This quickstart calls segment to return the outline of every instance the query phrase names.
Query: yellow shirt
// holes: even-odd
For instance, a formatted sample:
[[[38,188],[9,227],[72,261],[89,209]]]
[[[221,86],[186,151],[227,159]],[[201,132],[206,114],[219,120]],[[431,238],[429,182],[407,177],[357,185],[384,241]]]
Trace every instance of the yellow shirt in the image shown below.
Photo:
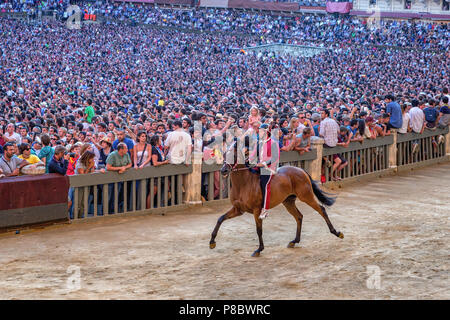
[[[22,157],[24,156],[23,155],[19,155],[18,158],[25,160],[29,163],[31,164],[35,164],[41,161],[36,155],[30,155],[30,157],[26,159]]]
[[[158,102],[158,106],[164,106],[165,105],[165,101],[162,99],[161,98]]]

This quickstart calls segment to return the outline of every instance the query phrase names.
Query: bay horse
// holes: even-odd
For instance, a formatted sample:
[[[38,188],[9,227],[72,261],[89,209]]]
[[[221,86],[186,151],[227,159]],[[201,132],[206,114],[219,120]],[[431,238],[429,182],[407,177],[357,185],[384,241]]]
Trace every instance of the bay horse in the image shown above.
[[[270,209],[282,203],[296,221],[297,227],[295,239],[289,242],[288,248],[294,248],[296,243],[300,242],[302,222],[303,216],[296,206],[294,201],[298,198],[301,201],[306,203],[323,217],[331,233],[342,239],[344,238],[343,233],[335,230],[326,212],[325,206],[332,206],[336,199],[320,189],[318,185],[305,170],[297,167],[289,166],[282,166],[273,176],[271,182]],[[235,164],[228,164],[225,159],[220,173],[224,176],[230,175],[231,181],[230,200],[233,207],[219,218],[211,236],[210,243],[210,248],[214,249],[216,246],[215,238],[222,223],[226,220],[240,216],[246,212],[253,214],[256,226],[256,229],[259,240],[259,247],[251,256],[258,257],[264,248],[262,233],[262,221],[259,217],[262,209],[262,194],[259,175],[251,172],[247,164],[237,164],[235,155]]]

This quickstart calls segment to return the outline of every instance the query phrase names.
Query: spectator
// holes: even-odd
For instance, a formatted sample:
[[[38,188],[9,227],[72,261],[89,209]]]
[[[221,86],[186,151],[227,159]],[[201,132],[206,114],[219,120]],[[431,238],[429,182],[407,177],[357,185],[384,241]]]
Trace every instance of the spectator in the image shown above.
[[[409,110],[411,103],[408,102],[404,102],[401,107],[402,111],[402,127],[398,129],[398,133],[402,134],[406,134],[406,133],[411,131],[410,122]]]
[[[250,109],[250,113],[248,121],[249,125],[249,126],[253,126],[254,121],[255,122],[259,122],[261,121],[261,117],[258,110],[257,106],[253,105]]]
[[[7,142],[13,142],[17,145],[21,143],[21,136],[17,133],[15,131],[15,125],[11,123],[9,123],[6,128],[6,132],[3,135],[3,139]]]
[[[38,155],[38,157],[42,160],[46,167],[46,173],[49,173],[49,164],[52,159],[54,154],[54,150],[50,145],[50,137],[46,134],[45,134],[41,136],[41,141],[43,146],[44,146],[40,151]]]
[[[387,104],[386,109],[386,113],[390,115],[390,120],[388,124],[388,129],[395,128],[393,129],[398,129],[402,127],[402,113],[400,105],[395,101],[393,95],[389,94],[385,97],[385,101]]]
[[[57,146],[55,149],[53,157],[49,163],[48,167],[49,173],[57,173],[62,175],[66,175],[69,162],[68,163],[69,156],[68,152],[66,150],[63,146]]]
[[[93,173],[95,172],[95,153],[91,151],[87,150],[83,154],[79,159],[76,166],[75,173],[77,175]],[[82,218],[84,213],[84,188],[78,188],[78,203],[77,208],[78,206],[77,218]],[[100,172],[105,172],[103,168]]]
[[[95,111],[93,106],[92,105],[92,100],[87,98],[86,105],[84,112],[84,117],[89,124],[93,123],[92,122],[92,119],[95,115]]]
[[[152,147],[151,152],[151,165],[156,167],[161,165],[168,164],[169,160],[164,158],[166,157],[165,156],[161,145],[161,137],[157,135],[153,135],[150,139],[150,143]]]
[[[170,132],[167,137],[165,141],[165,147],[169,149],[168,154],[168,158],[171,164],[181,164],[183,163],[187,165],[190,164],[191,147],[192,143],[190,135],[183,131],[181,123],[179,120],[173,121],[173,127],[174,131]]]
[[[114,171],[119,173],[123,173],[132,166],[131,160],[126,143],[122,142],[117,144],[117,150],[110,153],[106,160],[106,167],[107,171]]]
[[[134,163],[134,168],[136,169],[140,169],[150,165],[151,157],[151,147],[152,146],[147,143],[147,135],[146,131],[140,131],[137,135],[137,142],[133,149]]]
[[[106,137],[100,141],[101,147],[100,152],[99,150],[100,155],[99,162],[99,168],[105,168],[106,166],[106,160],[108,156],[112,150],[112,143],[110,138]]]
[[[425,108],[423,110],[425,118],[426,124],[425,122],[425,127],[428,129],[432,130],[436,129],[437,125],[437,121],[439,116],[439,112],[435,107],[430,105],[427,103],[425,106]]]
[[[444,96],[442,99],[442,103],[443,103],[442,107],[440,108],[440,112],[438,124],[439,128],[444,128],[450,125],[450,113],[449,102],[449,98],[448,96]]]
[[[357,119],[353,119],[350,121],[350,125],[346,128],[348,128],[349,133],[351,133],[351,141],[354,141],[363,142],[363,135],[360,134],[359,127],[359,122]]]
[[[318,137],[319,135],[319,129],[321,117],[319,113],[313,113],[311,116],[312,126],[314,131],[314,135]]]
[[[118,150],[118,144],[123,143],[125,143],[127,147],[127,151],[130,156],[131,156],[132,152],[133,152],[134,144],[133,140],[129,139],[130,138],[125,137],[125,130],[123,129],[118,129],[117,132],[117,138],[113,143],[113,150]]]
[[[364,139],[365,138],[372,139],[376,139],[377,135],[377,133],[375,121],[373,117],[369,116],[365,119],[366,126],[365,127]]]
[[[410,125],[413,132],[417,133],[422,134],[425,128],[426,123],[425,120],[425,116],[423,110],[424,105],[423,101],[421,104],[418,100],[413,100],[412,103],[412,107],[409,112],[410,120]],[[412,152],[413,154],[417,152],[419,150],[419,146],[420,140],[417,139],[412,142]]]
[[[106,160],[106,170],[110,172],[117,172],[120,174],[124,173],[127,170],[132,167],[131,157],[130,157],[126,143],[122,142],[117,144],[117,149],[109,154]],[[108,193],[109,197],[108,201],[109,205],[109,213],[115,212],[114,207],[114,195],[115,193],[114,188],[114,183],[110,183],[108,186]],[[123,205],[124,192],[123,187],[124,182],[118,182],[117,185],[117,193],[119,196],[118,202],[120,207],[124,206]],[[140,185],[136,185],[137,190]],[[132,190],[129,187],[128,190]],[[130,200],[130,197],[127,198]]]
[[[15,151],[16,147],[13,142],[7,142],[4,146],[4,153],[0,160],[0,166],[1,174],[4,174],[6,177],[17,176],[20,174],[20,169],[29,164],[27,161],[19,158],[15,155]]]
[[[26,143],[21,143],[18,148],[20,154],[18,157],[19,159],[26,160],[29,164],[36,165],[44,165],[44,164],[36,155],[32,155],[31,153],[31,149],[30,145]]]
[[[75,174],[75,170],[77,163],[77,162],[81,155],[81,148],[83,147],[83,143],[81,142],[77,142],[71,146],[69,152],[69,163],[67,173],[68,176],[73,175]]]
[[[299,152],[300,156],[306,152],[310,152],[311,151],[310,142],[310,138],[312,134],[312,129],[309,127],[305,127],[307,128],[304,128],[302,133],[296,136],[296,143],[294,149],[295,151]]]
[[[328,147],[329,148],[334,147],[337,145],[338,139],[338,135],[340,131],[340,130],[339,126],[335,120],[330,118],[330,112],[328,109],[324,109],[321,114],[322,120],[320,124],[320,128],[319,132],[320,136],[324,138],[325,142],[324,143],[324,147]]]
[[[391,134],[389,127],[390,115],[386,113],[382,113],[384,114],[381,114],[377,123],[376,128],[377,132],[377,136],[387,136]],[[403,118],[402,120],[402,125],[403,123]]]

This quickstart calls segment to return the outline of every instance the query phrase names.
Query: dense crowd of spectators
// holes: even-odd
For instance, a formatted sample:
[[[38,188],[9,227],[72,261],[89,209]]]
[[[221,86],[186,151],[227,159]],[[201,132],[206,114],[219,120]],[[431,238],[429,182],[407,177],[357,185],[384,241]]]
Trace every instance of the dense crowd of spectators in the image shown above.
[[[313,44],[325,46],[362,45],[381,45],[443,50],[448,52],[450,45],[450,30],[446,24],[440,24],[427,21],[404,21],[372,19],[367,24],[367,20],[356,16],[318,14],[320,15],[306,14],[291,16],[277,16],[267,13],[211,8],[201,8],[189,10],[170,10],[137,3],[76,1],[83,12],[94,13],[120,21],[134,22],[154,26],[165,26],[206,31],[217,31],[231,33],[252,35],[253,39],[249,43],[257,44],[283,41],[294,44]],[[38,5],[48,9],[57,10],[62,18],[69,3],[68,0],[37,1],[33,0],[23,3],[15,0],[10,0],[5,3],[24,11],[29,11]],[[33,5],[27,3],[33,1]]]
[[[205,158],[222,158],[223,149],[212,142],[230,129],[237,135],[256,135],[261,122],[280,129],[279,142],[282,151],[297,151],[301,154],[310,150],[309,140],[310,136],[322,136],[328,148],[387,135],[393,127],[401,133],[444,127],[449,124],[448,93],[449,82],[448,51],[449,32],[445,25],[418,23],[408,26],[408,22],[380,22],[385,31],[372,31],[354,18],[306,15],[299,17],[283,17],[225,11],[215,15],[215,10],[177,11],[160,10],[147,7],[116,4],[106,6],[106,14],[116,18],[127,17],[128,9],[142,21],[207,30],[221,30],[227,33],[195,33],[135,27],[118,22],[104,25],[85,25],[79,30],[69,30],[61,21],[37,25],[18,20],[1,19],[0,78],[0,175],[17,176],[22,169],[69,174],[83,174],[98,171],[125,172],[128,168],[184,163],[190,153],[195,121],[201,122],[202,132],[206,136],[203,148]],[[297,57],[267,53],[255,54],[231,49],[259,43],[262,38],[281,39],[285,36],[294,39],[310,38],[322,45],[333,42],[335,46],[313,57]],[[353,45],[370,43],[414,47],[416,50],[399,50]],[[248,30],[249,36],[234,35],[234,31]],[[336,158],[336,170],[341,166]]]

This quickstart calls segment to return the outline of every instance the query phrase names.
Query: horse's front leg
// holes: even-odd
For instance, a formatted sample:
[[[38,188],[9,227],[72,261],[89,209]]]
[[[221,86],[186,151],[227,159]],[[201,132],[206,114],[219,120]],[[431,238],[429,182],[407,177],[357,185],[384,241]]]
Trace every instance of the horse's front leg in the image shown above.
[[[219,218],[213,231],[211,236],[210,245],[210,249],[214,249],[216,245],[215,239],[217,235],[219,229],[221,225],[225,220],[233,218],[242,215],[242,212],[238,209],[236,207],[232,207],[231,209]]]
[[[262,221],[259,217],[261,213],[261,208],[257,209],[255,209],[254,212],[253,211],[255,221],[257,234],[259,239],[259,246],[257,250],[251,255],[254,257],[259,257],[261,252],[264,250],[264,247],[262,235]]]

